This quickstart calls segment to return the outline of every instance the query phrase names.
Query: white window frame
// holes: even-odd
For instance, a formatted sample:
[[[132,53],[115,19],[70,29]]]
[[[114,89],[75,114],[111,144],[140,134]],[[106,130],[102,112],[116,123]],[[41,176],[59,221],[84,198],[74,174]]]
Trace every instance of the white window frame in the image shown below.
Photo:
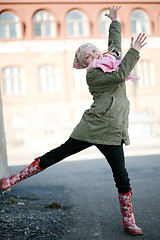
[[[138,34],[142,32],[143,33],[150,34],[150,25],[148,15],[143,11],[139,9],[135,9],[137,10],[132,11],[130,18],[131,32],[133,34]],[[132,24],[134,24],[135,28],[135,33],[134,31],[133,27],[132,29]],[[142,29],[145,28],[145,30]],[[137,16],[138,15],[140,16]]]
[[[141,87],[154,87],[156,86],[154,70],[154,65],[151,61],[147,60],[143,60],[139,61],[136,65],[134,69],[134,73],[141,78],[138,81],[138,86]]]
[[[98,17],[99,29],[99,34],[102,36],[108,36],[109,29],[110,23],[111,25],[111,20],[106,16],[104,15],[107,13],[109,13],[109,9],[104,9],[106,10],[102,10],[99,15]]]
[[[3,89],[3,93],[6,95],[12,95],[25,94],[26,90],[26,85],[24,75],[23,69],[21,67],[13,66],[9,66],[2,69],[2,77]]]
[[[61,86],[60,75],[59,67],[58,67],[54,65],[49,64],[45,64],[38,67],[38,72],[39,86],[40,90],[43,94],[48,93],[59,92],[61,90]]]
[[[4,36],[0,34],[0,39],[8,39],[17,38],[15,39],[21,38],[20,22],[18,16],[12,12],[10,11],[5,11],[0,14],[0,25],[3,26],[4,26]],[[11,20],[3,19],[3,16],[8,14],[9,17],[9,15],[14,18]],[[11,30],[12,25],[15,28],[16,36],[13,36]],[[0,26],[1,32],[2,30]]]
[[[41,11],[36,12],[33,17],[33,21],[34,35],[36,37],[48,37],[48,38],[52,37],[56,37],[56,32],[55,19],[53,15],[47,11],[43,10],[39,10]],[[40,26],[40,33],[38,36],[36,33],[36,25],[39,24]],[[48,25],[50,34],[49,35],[46,33],[47,29],[47,25]]]
[[[72,10],[67,14],[66,19],[67,31],[67,35],[70,37],[80,37],[89,36],[89,29],[88,20],[85,14],[79,10]],[[74,14],[72,13],[77,14],[78,17],[79,15],[79,18],[75,19],[70,15]],[[70,25],[72,25],[73,31],[73,33],[71,33],[69,29],[70,27]],[[80,24],[82,28],[82,32],[81,34],[80,26]]]

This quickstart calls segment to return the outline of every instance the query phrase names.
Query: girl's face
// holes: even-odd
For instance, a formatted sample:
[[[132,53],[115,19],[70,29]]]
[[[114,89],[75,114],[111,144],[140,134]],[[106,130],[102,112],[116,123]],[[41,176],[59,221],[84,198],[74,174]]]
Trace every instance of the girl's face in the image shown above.
[[[86,51],[85,56],[85,62],[89,65],[94,59],[98,59],[103,57],[103,56],[98,48],[94,47],[91,47]]]

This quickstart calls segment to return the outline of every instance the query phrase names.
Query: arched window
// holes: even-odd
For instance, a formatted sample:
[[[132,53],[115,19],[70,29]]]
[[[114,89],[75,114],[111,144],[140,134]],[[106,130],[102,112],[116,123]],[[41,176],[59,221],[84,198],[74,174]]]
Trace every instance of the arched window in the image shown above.
[[[3,68],[2,71],[2,78],[3,90],[4,94],[8,95],[15,94],[24,94],[26,90],[24,75],[23,69],[20,67],[12,66],[8,66],[10,67]]]
[[[56,35],[55,20],[53,16],[49,12],[42,10],[37,12],[36,12],[33,17],[34,34],[34,36],[39,37],[55,37]]]
[[[105,10],[104,10],[100,13],[98,18],[99,28],[99,32],[101,36],[107,36],[109,31],[109,28],[111,21],[107,16],[104,15],[110,11],[107,9]]]
[[[59,69],[59,68],[55,66],[51,65],[43,65],[38,67],[38,71],[39,83],[40,91],[43,93],[55,92],[60,91],[60,79],[59,74],[60,76]]]
[[[15,38],[20,38],[20,26],[19,19],[14,13],[7,11],[0,13],[0,38],[6,38],[4,39]]]
[[[78,10],[74,10],[70,11],[67,15],[66,21],[67,27],[67,35],[70,36],[76,37],[81,36],[88,36],[89,33],[88,28],[88,21],[85,15],[85,14]]]
[[[150,32],[150,27],[149,20],[147,15],[144,11],[137,9],[138,10],[134,10],[131,14],[130,21],[131,26],[131,30],[132,34],[138,34],[142,32],[143,33],[149,34]]]

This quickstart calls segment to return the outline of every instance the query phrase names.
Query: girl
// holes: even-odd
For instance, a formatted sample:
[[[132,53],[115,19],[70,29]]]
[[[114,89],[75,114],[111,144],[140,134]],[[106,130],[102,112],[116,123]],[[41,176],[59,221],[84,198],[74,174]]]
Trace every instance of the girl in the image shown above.
[[[139,51],[145,44],[145,40],[146,38],[144,34],[139,35],[135,42],[131,38],[131,47],[121,62],[120,60],[121,50],[121,25],[117,20],[118,9],[121,7],[113,6],[106,15],[112,20],[109,31],[109,40],[108,44],[110,52],[106,58],[108,62],[102,65],[103,56],[97,47],[89,42],[79,47],[75,54],[73,67],[79,69],[88,67],[88,71],[86,77],[89,90],[93,97],[94,101],[89,110],[85,111],[79,123],[73,131],[69,139],[63,144],[40,157],[36,158],[30,165],[18,173],[6,178],[2,178],[0,181],[0,188],[3,192],[13,185],[25,179],[42,171],[48,167],[60,161],[69,156],[87,148],[93,145],[97,147],[106,158],[111,167],[118,192],[121,212],[122,214],[125,231],[132,235],[138,235],[142,234],[142,230],[136,225],[131,202],[132,189],[130,186],[130,181],[125,165],[123,149],[123,143],[129,145],[128,126],[129,102],[126,93],[125,81],[139,59]],[[108,63],[111,57],[114,63],[113,63],[108,67]],[[95,65],[94,62],[99,63],[99,65]],[[97,62],[102,60],[102,63]],[[109,70],[105,69],[112,68]]]

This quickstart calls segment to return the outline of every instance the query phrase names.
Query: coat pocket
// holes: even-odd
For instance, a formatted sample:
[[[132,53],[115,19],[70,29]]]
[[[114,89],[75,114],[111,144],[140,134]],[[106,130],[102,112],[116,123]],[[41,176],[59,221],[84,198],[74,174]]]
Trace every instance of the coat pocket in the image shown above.
[[[114,115],[114,111],[113,111],[115,103],[115,98],[114,97],[110,97],[107,102],[106,105],[105,113],[101,116],[103,119],[110,117],[113,117]]]
[[[114,105],[114,97],[107,97],[109,98],[102,99],[98,99],[98,101],[96,101],[92,104],[90,109],[86,111],[85,111],[87,115],[88,115],[93,118],[98,118],[103,119],[101,118],[109,116],[112,111],[112,109]]]

